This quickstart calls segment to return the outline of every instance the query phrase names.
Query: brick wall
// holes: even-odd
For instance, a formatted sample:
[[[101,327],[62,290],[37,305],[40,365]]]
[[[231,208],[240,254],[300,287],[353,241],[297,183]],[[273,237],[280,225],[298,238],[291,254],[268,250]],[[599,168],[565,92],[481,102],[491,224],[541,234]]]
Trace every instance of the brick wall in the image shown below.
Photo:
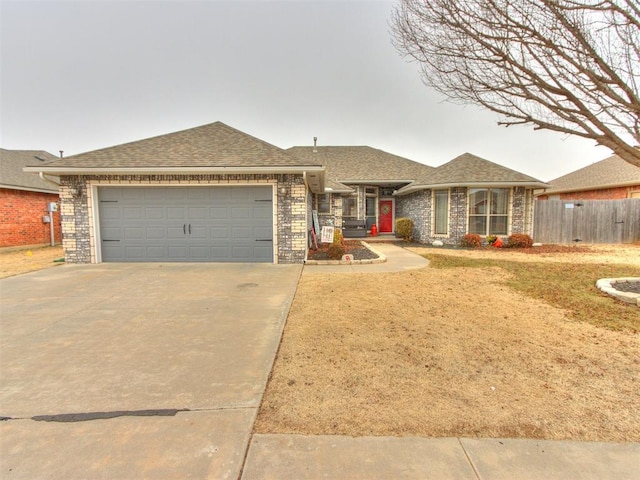
[[[449,214],[448,235],[432,235],[431,229],[432,215],[432,190],[419,191],[403,196],[396,197],[396,217],[407,217],[412,219],[414,223],[414,240],[423,243],[430,243],[436,240],[441,240],[444,244],[459,245],[462,238],[467,232],[467,198],[468,192],[466,187],[457,187],[449,189]],[[531,233],[532,223],[532,190],[521,187],[515,187],[512,191],[510,210],[511,214],[511,221],[510,228],[513,233]]]
[[[59,202],[59,196],[55,194],[0,188],[0,247],[50,244],[50,225],[43,222],[43,216],[48,215],[47,206],[49,202]],[[60,214],[56,211],[53,215],[55,243],[59,244],[61,240]]]
[[[395,198],[395,219],[406,217],[411,219],[414,223],[414,228],[413,237],[416,242],[425,243],[429,242],[431,215],[431,190],[423,190],[403,196],[399,196]]]
[[[613,200],[631,198],[631,192],[636,192],[640,191],[640,185],[635,185],[635,186],[611,188],[605,189],[591,190],[579,192],[566,192],[555,195],[551,194],[551,198],[561,200],[605,200],[609,199]],[[545,200],[549,199],[550,195],[545,194],[537,197],[540,200]]]
[[[87,185],[150,185],[154,186],[175,185],[187,186],[192,185],[275,184],[277,195],[277,240],[277,263],[303,263],[307,249],[307,191],[302,174],[282,174],[280,175],[129,175],[61,176],[61,209],[62,229],[64,236],[63,244],[65,251],[65,258],[68,263],[89,263],[96,262],[95,246],[91,192]],[[279,193],[282,188],[285,193]]]

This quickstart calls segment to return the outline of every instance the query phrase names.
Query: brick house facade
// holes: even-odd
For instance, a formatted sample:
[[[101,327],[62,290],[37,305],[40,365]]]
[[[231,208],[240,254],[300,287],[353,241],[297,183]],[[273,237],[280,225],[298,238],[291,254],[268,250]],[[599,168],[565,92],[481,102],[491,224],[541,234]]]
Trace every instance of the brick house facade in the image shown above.
[[[535,193],[537,200],[618,200],[632,198],[640,198],[640,168],[625,161],[616,154],[605,159],[550,181],[549,188]]]
[[[59,245],[62,241],[61,234],[61,218],[59,212],[55,212],[51,215],[48,208],[50,203],[59,204],[58,190],[55,183],[49,183],[43,180],[37,175],[22,171],[25,166],[41,164],[57,158],[45,151],[13,150],[0,149],[0,166],[1,170],[0,193],[0,247],[13,247],[47,245],[51,243],[51,232],[49,220],[53,222],[54,230],[54,242]]]
[[[0,188],[0,247],[28,246],[50,244],[50,225],[43,222],[43,217],[48,215],[48,203],[59,203],[59,194]],[[53,219],[55,244],[61,243],[61,233],[60,212],[53,212]]]

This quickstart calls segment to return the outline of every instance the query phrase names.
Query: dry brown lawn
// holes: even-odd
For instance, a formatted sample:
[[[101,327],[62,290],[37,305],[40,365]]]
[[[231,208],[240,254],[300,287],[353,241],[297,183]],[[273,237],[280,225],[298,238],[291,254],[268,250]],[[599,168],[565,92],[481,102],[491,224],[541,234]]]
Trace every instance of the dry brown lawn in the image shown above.
[[[566,311],[518,292],[507,284],[513,275],[503,268],[493,266],[480,268],[435,268],[387,274],[323,274],[303,275],[286,324],[280,349],[255,427],[257,433],[277,433],[451,437],[513,437],[610,441],[640,441],[640,335],[627,329],[613,330],[577,320]],[[629,248],[601,247],[592,254],[550,254],[546,256],[519,254],[516,261],[528,261],[532,270],[541,262],[596,262],[604,268],[609,264],[629,265],[622,269],[640,275],[640,247]],[[640,308],[620,305],[616,309],[633,321]],[[450,251],[452,255],[489,256],[503,253]],[[602,296],[602,302],[617,302]]]
[[[0,250],[0,278],[4,278],[46,268],[52,267],[61,264],[54,261],[65,257],[61,246],[49,247],[18,249],[6,249]]]

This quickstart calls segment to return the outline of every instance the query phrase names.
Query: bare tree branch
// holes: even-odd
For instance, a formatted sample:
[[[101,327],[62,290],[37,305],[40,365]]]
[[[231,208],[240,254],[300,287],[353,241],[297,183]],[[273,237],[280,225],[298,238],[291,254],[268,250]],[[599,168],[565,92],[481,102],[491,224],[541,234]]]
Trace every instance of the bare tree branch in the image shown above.
[[[640,4],[636,0],[451,0],[403,0],[394,11],[391,23],[393,42],[400,53],[418,62],[424,83],[456,102],[476,104],[499,114],[502,118],[498,123],[505,126],[524,124],[533,125],[534,129],[546,129],[591,139],[611,149],[628,162],[640,167],[640,68]]]

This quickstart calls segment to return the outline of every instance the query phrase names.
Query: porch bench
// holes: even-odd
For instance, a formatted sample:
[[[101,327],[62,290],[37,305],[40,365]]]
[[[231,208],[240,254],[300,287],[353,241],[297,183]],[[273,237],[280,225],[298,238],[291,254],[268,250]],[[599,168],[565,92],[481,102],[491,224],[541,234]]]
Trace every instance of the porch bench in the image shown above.
[[[345,238],[354,238],[359,237],[363,238],[367,236],[366,220],[344,220],[342,233]]]

